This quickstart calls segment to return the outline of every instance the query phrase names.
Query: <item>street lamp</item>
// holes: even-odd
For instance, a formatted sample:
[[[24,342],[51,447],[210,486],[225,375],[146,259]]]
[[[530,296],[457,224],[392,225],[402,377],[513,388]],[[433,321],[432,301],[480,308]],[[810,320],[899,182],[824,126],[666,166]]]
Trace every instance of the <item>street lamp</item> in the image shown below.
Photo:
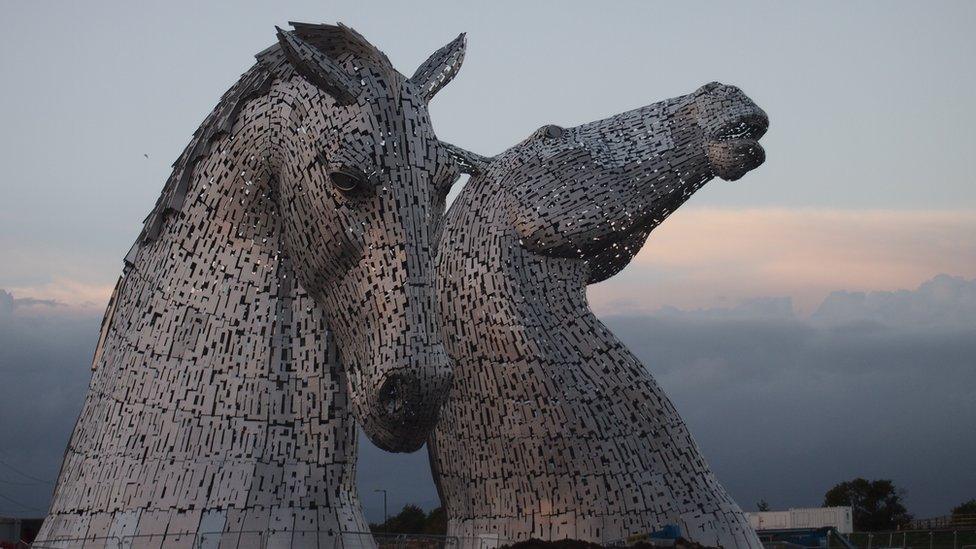
[[[375,489],[374,492],[383,492],[383,498],[384,520],[384,527],[388,521],[387,506],[387,490],[383,489]]]

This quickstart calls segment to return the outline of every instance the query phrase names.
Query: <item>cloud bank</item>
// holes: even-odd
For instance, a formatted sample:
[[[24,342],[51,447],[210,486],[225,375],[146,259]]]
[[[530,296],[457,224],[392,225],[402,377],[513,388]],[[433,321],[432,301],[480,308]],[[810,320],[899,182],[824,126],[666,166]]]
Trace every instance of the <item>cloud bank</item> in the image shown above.
[[[976,280],[940,275],[912,290],[869,292],[832,292],[810,316],[798,314],[790,298],[754,298],[732,306],[689,309],[662,307],[642,315],[605,315],[603,320],[646,365],[678,407],[716,473],[744,509],[753,510],[761,498],[777,508],[821,505],[823,494],[836,483],[858,476],[891,478],[906,491],[910,511],[921,516],[941,515],[976,492],[976,473],[967,456],[976,455],[976,301]],[[433,504],[436,498],[423,452],[407,456],[381,453],[361,439],[362,457],[360,474],[363,502],[373,520],[383,513],[375,488],[389,488],[392,508],[408,502]]]
[[[13,294],[0,288],[0,314],[9,314],[18,309],[28,308],[40,306],[43,307],[52,307],[61,305],[61,303],[51,299],[23,298],[15,298]]]
[[[762,497],[775,507],[818,505],[824,492],[836,482],[859,476],[892,478],[907,490],[910,511],[920,515],[938,515],[976,494],[976,473],[967,457],[976,455],[976,315],[976,280],[942,275],[912,290],[830,293],[810,316],[797,314],[790,297],[751,298],[730,306],[692,309],[660,307],[649,313],[602,316],[607,324],[641,358],[681,411],[715,472],[743,507],[751,510]],[[0,493],[18,503],[0,502],[0,514],[23,516],[44,514],[52,488],[22,475],[53,480],[88,384],[90,357],[97,338],[100,314],[65,313],[66,308],[0,292],[0,438],[11,442],[0,449]],[[425,452],[387,455],[360,437],[359,490],[368,518],[380,520],[383,501],[374,489],[388,489],[391,511],[411,501],[430,508],[438,503]]]
[[[36,478],[51,480],[56,476],[67,441],[81,407],[88,383],[91,357],[98,335],[101,313],[79,313],[50,300],[16,297],[10,292],[0,290],[0,441],[0,493],[8,499],[0,498],[0,515],[27,516],[43,515],[46,510],[53,485],[36,482]]]

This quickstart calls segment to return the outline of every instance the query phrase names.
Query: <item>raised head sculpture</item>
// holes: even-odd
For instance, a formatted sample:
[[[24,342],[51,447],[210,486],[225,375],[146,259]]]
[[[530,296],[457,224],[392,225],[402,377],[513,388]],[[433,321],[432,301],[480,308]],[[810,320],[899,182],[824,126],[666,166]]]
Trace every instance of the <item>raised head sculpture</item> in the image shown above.
[[[447,213],[437,259],[439,309],[445,345],[455,365],[454,387],[429,446],[434,475],[449,518],[449,534],[464,537],[495,536],[507,540],[575,538],[603,543],[677,524],[685,537],[707,546],[758,548],[762,546],[739,509],[713,475],[679,415],[645,368],[589,310],[585,286],[611,277],[629,263],[654,228],[714,176],[734,181],[761,164],[765,156],[757,141],[768,127],[766,114],[735,87],[712,82],[693,93],[573,128],[543,127],[520,144],[490,160],[454,150],[474,175]]]
[[[178,160],[127,261],[108,308],[95,355],[89,393],[67,449],[50,512],[39,535],[44,544],[80,547],[78,539],[127,540],[159,548],[220,543],[220,547],[331,547],[338,532],[367,531],[355,488],[356,420],[379,447],[396,451],[416,450],[425,442],[452,378],[433,313],[432,263],[446,192],[460,173],[446,146],[436,140],[426,104],[455,75],[465,53],[463,36],[434,53],[409,79],[395,71],[386,56],[349,27],[295,23],[293,31],[278,31],[278,43],[257,55],[258,62],[223,96]]]

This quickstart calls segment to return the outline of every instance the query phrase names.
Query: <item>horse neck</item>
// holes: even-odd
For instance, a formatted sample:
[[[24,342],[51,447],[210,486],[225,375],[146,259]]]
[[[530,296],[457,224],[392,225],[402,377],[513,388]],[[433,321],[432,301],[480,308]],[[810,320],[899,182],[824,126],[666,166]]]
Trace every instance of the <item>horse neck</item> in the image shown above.
[[[127,267],[114,305],[112,324],[163,371],[179,361],[181,368],[199,369],[204,377],[224,376],[236,385],[242,379],[254,383],[255,396],[201,410],[202,414],[220,413],[222,407],[245,406],[250,417],[290,423],[295,431],[281,434],[281,444],[266,444],[263,459],[286,461],[314,459],[318,452],[326,452],[334,460],[354,463],[355,443],[351,417],[346,405],[346,380],[337,362],[324,311],[296,281],[290,259],[282,252],[280,222],[265,160],[253,151],[254,143],[239,133],[213,141],[210,153],[197,161],[181,210],[167,217],[154,241],[143,242]],[[298,440],[316,441],[303,446]]]
[[[279,232],[269,189],[269,177],[259,158],[248,150],[244,139],[227,136],[213,144],[212,151],[197,162],[180,209],[167,215],[155,239],[143,241],[136,255],[127,266],[125,277],[141,279],[156,292],[152,297],[156,299],[165,298],[166,303],[216,317],[231,324],[260,323],[265,317],[241,317],[240,313],[270,307],[273,301],[287,297],[297,289],[278,284],[291,274],[279,251]]]
[[[438,250],[438,286],[442,327],[451,358],[467,366],[455,369],[455,379],[475,379],[482,374],[480,363],[511,359],[507,350],[529,350],[538,363],[521,374],[532,375],[540,373],[539,367],[562,368],[558,363],[549,364],[545,341],[562,338],[572,329],[574,336],[591,341],[605,337],[604,331],[594,335],[585,329],[574,330],[574,326],[602,326],[589,307],[585,296],[586,269],[579,260],[542,257],[529,252],[522,247],[506,211],[505,200],[508,195],[503,178],[491,174],[472,177],[449,210]],[[495,346],[472,342],[503,341],[503,357]],[[490,323],[480,318],[486,309],[490,310]]]

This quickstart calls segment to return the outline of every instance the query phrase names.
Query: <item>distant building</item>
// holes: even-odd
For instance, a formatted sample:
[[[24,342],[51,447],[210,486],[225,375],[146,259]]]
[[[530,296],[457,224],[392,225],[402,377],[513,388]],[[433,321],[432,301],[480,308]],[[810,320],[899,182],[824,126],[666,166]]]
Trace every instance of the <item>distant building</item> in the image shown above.
[[[803,508],[794,508],[784,511],[746,512],[750,525],[757,531],[792,529],[808,529],[828,527],[834,527],[838,533],[844,534],[853,533],[852,507],[843,507]]]

